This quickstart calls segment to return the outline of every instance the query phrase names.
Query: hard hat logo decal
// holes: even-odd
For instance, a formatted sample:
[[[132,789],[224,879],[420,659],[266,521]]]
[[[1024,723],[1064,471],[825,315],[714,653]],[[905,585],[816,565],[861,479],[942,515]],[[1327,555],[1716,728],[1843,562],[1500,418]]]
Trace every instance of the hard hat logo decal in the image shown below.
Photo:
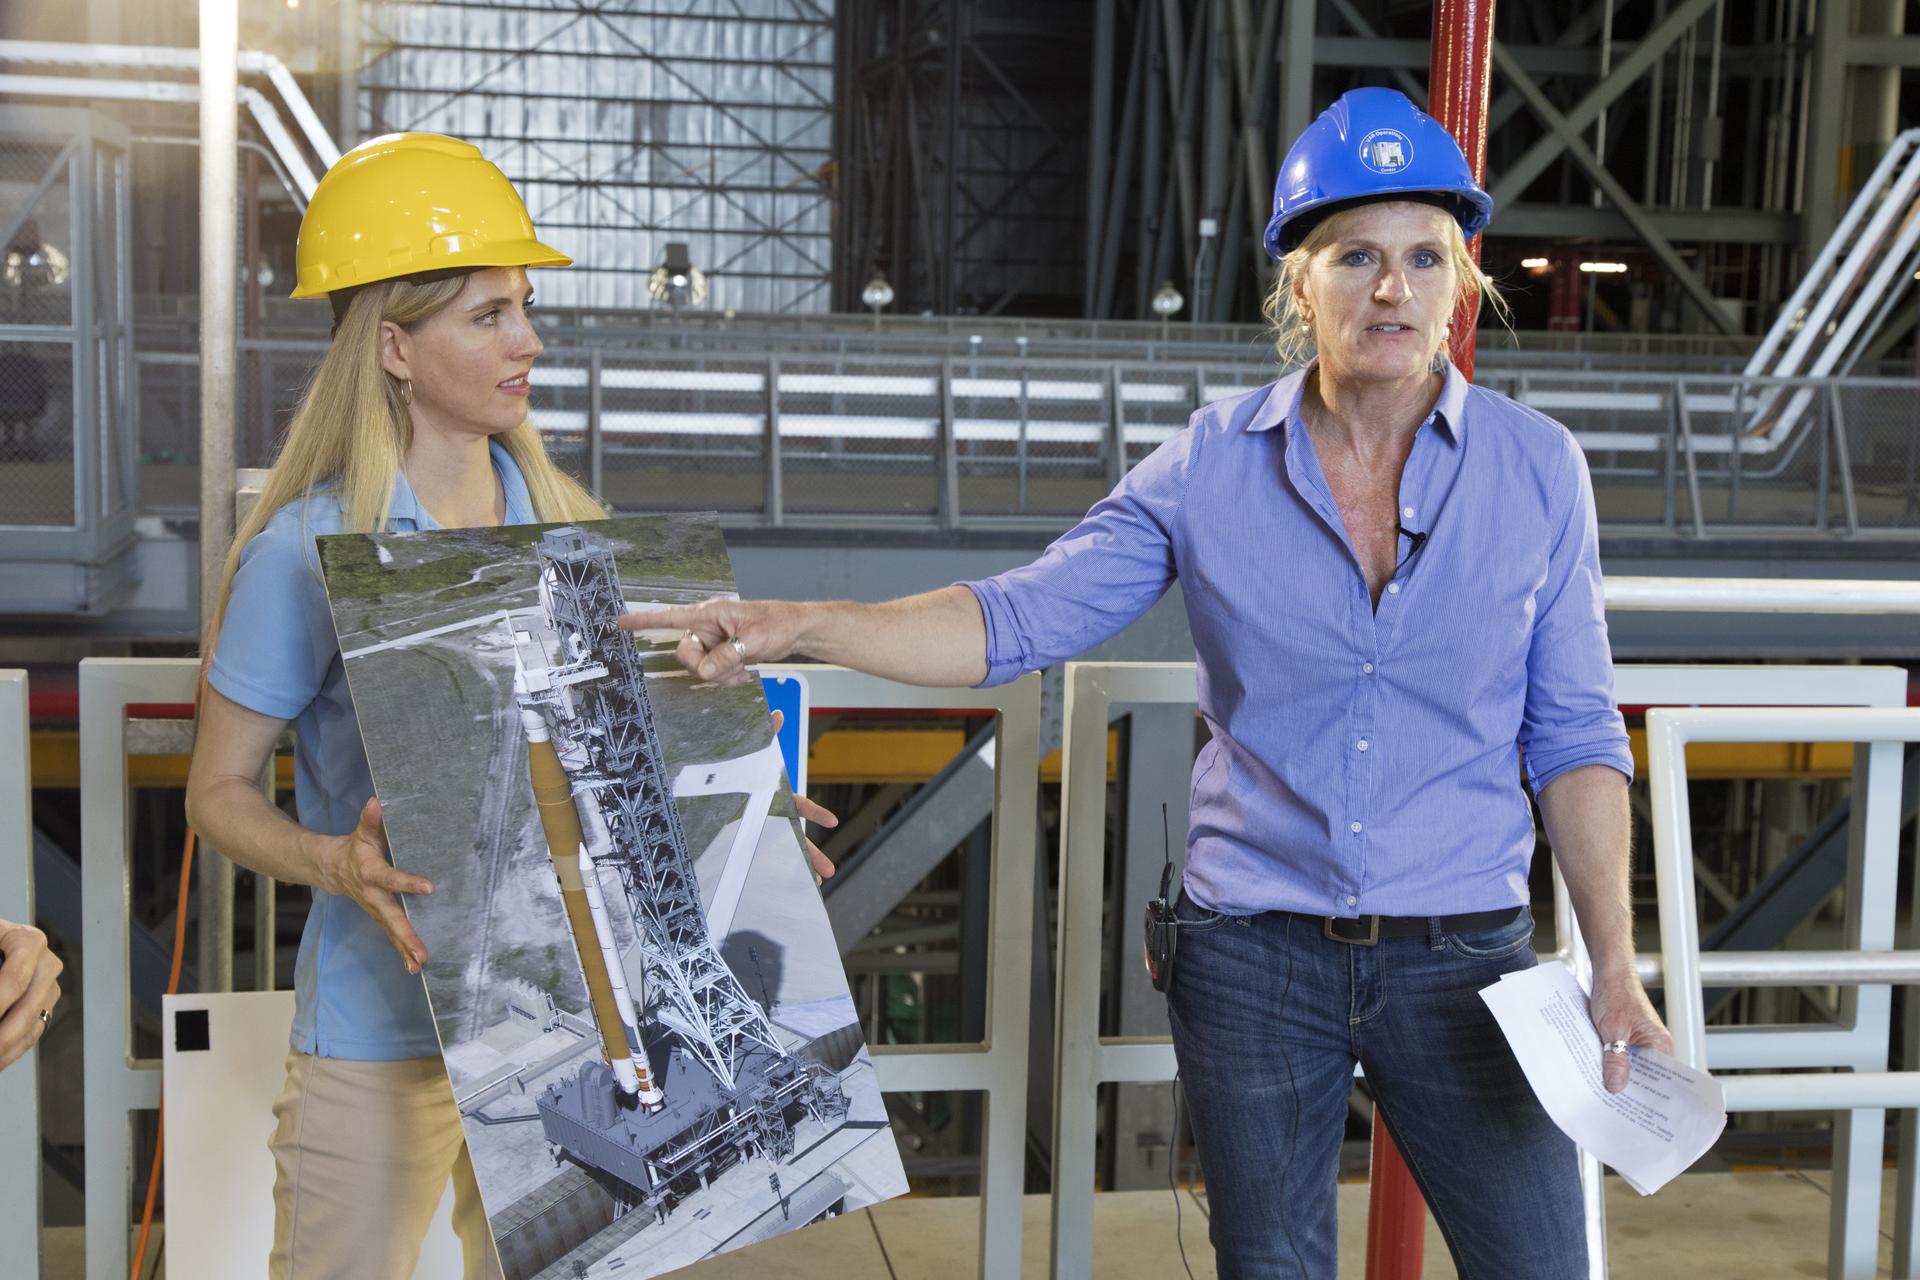
[[[1360,140],[1360,158],[1363,165],[1373,172],[1385,175],[1395,174],[1405,169],[1412,159],[1412,145],[1407,135],[1395,129],[1385,128],[1371,131]]]

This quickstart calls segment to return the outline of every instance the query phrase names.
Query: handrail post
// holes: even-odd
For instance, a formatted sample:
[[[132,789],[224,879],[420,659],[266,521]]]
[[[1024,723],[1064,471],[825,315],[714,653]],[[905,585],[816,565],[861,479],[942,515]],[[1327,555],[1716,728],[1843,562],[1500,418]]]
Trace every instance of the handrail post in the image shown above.
[[[957,448],[953,386],[953,360],[949,356],[941,362],[939,437],[937,448],[940,466],[938,507],[940,523],[947,529],[959,527],[961,506],[958,487]]]
[[[1019,393],[1017,405],[1019,419],[1016,446],[1016,512],[1023,515],[1027,513],[1028,503],[1029,433],[1029,369],[1023,360],[1019,372]]]
[[[41,1216],[40,1174],[41,1168],[37,1050],[30,1050],[0,1076],[0,1240],[6,1241],[11,1266],[27,1277],[38,1277]],[[0,670],[0,918],[30,925],[34,920],[30,763],[28,721],[28,676],[24,670]]]
[[[587,457],[589,486],[595,495],[604,501],[603,386],[603,352],[599,346],[589,348],[587,428]]]
[[[1814,526],[1817,531],[1826,533],[1829,523],[1829,493],[1831,485],[1831,451],[1833,440],[1831,429],[1832,398],[1830,394],[1821,398],[1820,419],[1816,465],[1816,484]]]
[[[1849,537],[1859,537],[1859,517],[1849,444],[1838,381],[1828,383],[1829,397],[1829,421],[1841,482],[1843,504]],[[1823,504],[1827,494],[1823,476],[1822,494]]]
[[[1728,475],[1727,518],[1729,524],[1737,524],[1737,508],[1742,476],[1742,429],[1737,412],[1730,412],[1727,426],[1729,447]],[[1735,405],[1738,405],[1738,388],[1736,387]]]
[[[781,445],[779,382],[781,374],[780,359],[775,356],[769,358],[766,373],[766,391],[767,407],[764,450],[765,482],[764,507],[767,524],[777,527],[784,523],[783,463]]]
[[[1678,475],[1680,463],[1677,421],[1673,414],[1668,414],[1664,425],[1666,438],[1665,463],[1663,470],[1663,494],[1662,525],[1669,534],[1676,532]]]
[[[88,818],[81,834],[83,928],[81,946],[87,961],[82,974],[86,1161],[86,1255],[88,1280],[114,1280],[128,1273],[129,1197],[135,1171],[130,1115],[158,1108],[160,1091],[160,1060],[133,1057],[129,955],[131,846],[127,705],[134,703],[189,703],[194,697],[197,663],[192,659],[88,658],[79,663],[81,805]]]
[[[1687,384],[1685,378],[1677,378],[1674,385],[1674,405],[1680,441],[1684,450],[1694,536],[1704,539],[1706,535],[1700,492],[1695,449],[1691,430],[1690,413],[1687,403]]]

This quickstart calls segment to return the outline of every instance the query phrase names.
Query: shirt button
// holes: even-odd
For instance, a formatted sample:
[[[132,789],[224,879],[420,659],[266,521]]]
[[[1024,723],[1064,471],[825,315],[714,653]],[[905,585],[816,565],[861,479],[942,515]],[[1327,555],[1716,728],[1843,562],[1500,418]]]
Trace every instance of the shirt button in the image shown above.
[[[1388,583],[1387,590],[1389,594],[1398,594],[1400,590],[1400,584],[1397,582]]]
[[[1364,738],[1357,740],[1356,746],[1357,750],[1364,752],[1368,750],[1369,746],[1369,741]]]
[[[1359,821],[1355,821],[1350,824],[1350,831],[1358,835],[1363,829],[1363,824]]]
[[[1364,662],[1360,664],[1360,669],[1369,675],[1373,675],[1373,664],[1370,662]]]
[[[1357,905],[1357,897],[1353,895],[1347,895],[1345,900],[1346,905],[1350,907]]]
[[[1405,519],[1412,519],[1415,515],[1415,508],[1408,506],[1402,508],[1402,514]]]

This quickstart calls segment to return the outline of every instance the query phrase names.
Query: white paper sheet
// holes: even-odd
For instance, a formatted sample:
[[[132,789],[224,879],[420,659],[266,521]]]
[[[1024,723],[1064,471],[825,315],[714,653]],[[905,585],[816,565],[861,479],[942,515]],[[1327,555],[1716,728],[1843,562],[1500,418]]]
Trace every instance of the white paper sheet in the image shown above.
[[[1648,1196],[1694,1163],[1715,1141],[1726,1124],[1725,1094],[1719,1082],[1663,1053],[1638,1046],[1630,1050],[1631,1068],[1627,1086],[1620,1094],[1608,1094],[1602,1081],[1600,1040],[1589,1013],[1588,997],[1564,963],[1556,961],[1511,974],[1481,992],[1548,1116],[1582,1148],[1616,1171],[1639,1193]]]

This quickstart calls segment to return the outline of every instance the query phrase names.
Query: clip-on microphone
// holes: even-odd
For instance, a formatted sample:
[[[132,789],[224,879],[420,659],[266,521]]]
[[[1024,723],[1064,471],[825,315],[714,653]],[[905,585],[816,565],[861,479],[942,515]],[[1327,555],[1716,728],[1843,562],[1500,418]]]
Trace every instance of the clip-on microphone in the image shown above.
[[[1163,843],[1166,853],[1166,861],[1160,881],[1159,895],[1148,902],[1145,912],[1144,946],[1146,967],[1155,990],[1165,992],[1170,985],[1179,925],[1168,897],[1172,884],[1173,866],[1168,828],[1167,806],[1162,803]]]

